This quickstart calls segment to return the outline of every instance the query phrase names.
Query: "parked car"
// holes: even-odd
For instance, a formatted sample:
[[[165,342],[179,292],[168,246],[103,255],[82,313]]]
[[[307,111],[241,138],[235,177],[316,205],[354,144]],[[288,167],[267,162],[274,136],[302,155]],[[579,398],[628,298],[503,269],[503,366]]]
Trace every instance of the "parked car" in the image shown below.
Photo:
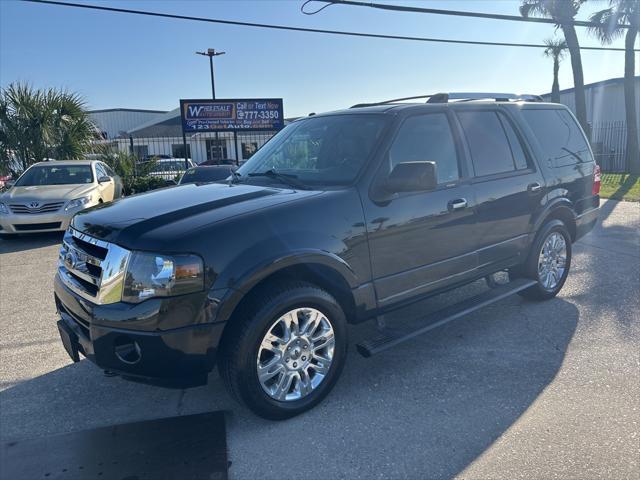
[[[58,324],[64,346],[75,361],[82,354],[101,367],[130,379],[180,386],[202,384],[216,363],[228,390],[258,415],[280,420],[304,412],[320,402],[336,384],[347,355],[347,323],[377,321],[380,333],[356,345],[362,356],[374,355],[448,321],[516,293],[539,300],[555,297],[565,283],[571,263],[573,243],[595,225],[599,209],[599,171],[584,133],[571,112],[562,105],[537,102],[534,97],[484,94],[432,95],[426,103],[413,104],[391,101],[301,119],[286,126],[236,172],[232,182],[182,186],[127,198],[108,207],[78,212],[65,236],[55,282],[55,300],[61,319]],[[385,327],[385,314],[416,301],[507,270],[509,283],[488,282],[494,288],[426,317],[420,327]]]
[[[161,159],[150,160],[155,162],[153,166],[149,172],[149,176],[159,177],[169,181],[174,180],[176,176],[183,174],[187,169],[195,166],[191,159],[177,158],[159,158]]]
[[[222,159],[215,159],[207,160],[198,164],[201,166],[206,166],[227,165],[237,165],[238,163],[236,160],[224,158]]]
[[[225,180],[236,171],[236,167],[231,165],[205,166],[200,166],[200,165],[189,169],[185,172],[178,183],[181,185],[192,183],[205,183]]]
[[[3,189],[8,188],[13,185],[13,181],[11,176],[9,175],[4,175],[0,176],[0,191],[5,190]]]
[[[145,162],[153,160],[170,159],[174,158],[170,155],[166,154],[147,154],[142,157],[142,161]]]
[[[86,208],[100,204],[110,202],[122,196],[123,186],[120,177],[113,172],[109,166],[101,162],[81,160],[61,161],[50,160],[37,163],[28,168],[7,191],[0,195],[0,234],[6,235],[11,234],[56,231],[66,230],[73,215]]]

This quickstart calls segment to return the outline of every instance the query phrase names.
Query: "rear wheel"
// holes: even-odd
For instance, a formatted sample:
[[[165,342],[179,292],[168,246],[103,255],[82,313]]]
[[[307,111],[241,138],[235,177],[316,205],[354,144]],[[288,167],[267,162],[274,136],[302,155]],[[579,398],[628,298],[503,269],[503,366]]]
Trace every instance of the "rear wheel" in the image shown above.
[[[339,304],[328,292],[308,283],[295,282],[275,286],[252,298],[244,313],[233,320],[241,323],[231,326],[232,330],[224,338],[220,358],[219,369],[228,389],[257,415],[271,419],[285,419],[308,410],[317,404],[328,394],[339,377],[345,361],[347,344],[344,314]]]
[[[544,225],[534,241],[526,263],[516,272],[511,272],[510,276],[515,277],[522,276],[536,280],[537,284],[519,293],[526,298],[536,300],[543,300],[555,297],[563,287],[569,272],[571,261],[572,252],[570,235],[564,223],[558,220],[554,220]]]

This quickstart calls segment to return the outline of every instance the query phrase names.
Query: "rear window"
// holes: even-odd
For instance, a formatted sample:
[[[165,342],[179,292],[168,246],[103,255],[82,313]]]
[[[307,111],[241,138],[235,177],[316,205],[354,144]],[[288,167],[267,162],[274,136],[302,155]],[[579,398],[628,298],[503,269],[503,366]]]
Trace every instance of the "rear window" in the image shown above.
[[[533,131],[544,153],[546,159],[550,160],[552,166],[559,167],[584,162],[593,162],[594,160],[586,140],[579,127],[571,114],[567,110],[553,109],[526,109],[521,112]]]
[[[206,182],[211,182],[223,180],[230,176],[231,172],[236,169],[232,167],[204,167],[200,168],[194,168],[187,170],[181,179],[179,184]]]

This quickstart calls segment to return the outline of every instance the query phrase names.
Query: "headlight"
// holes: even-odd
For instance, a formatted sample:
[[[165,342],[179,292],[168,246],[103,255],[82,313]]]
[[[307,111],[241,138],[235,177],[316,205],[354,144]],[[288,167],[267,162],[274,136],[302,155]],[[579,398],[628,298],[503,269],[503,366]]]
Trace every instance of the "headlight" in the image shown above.
[[[65,208],[65,211],[70,211],[68,210],[76,209],[85,205],[91,201],[91,196],[85,196],[87,197],[83,197],[75,199],[70,201]]]
[[[204,287],[203,261],[200,257],[193,255],[178,255],[172,256],[137,252],[133,252],[129,261],[126,273],[122,298],[123,302],[137,303],[152,297],[166,297],[202,291]]]
[[[6,214],[8,215],[10,213],[7,206],[3,203],[0,203],[0,214]]]

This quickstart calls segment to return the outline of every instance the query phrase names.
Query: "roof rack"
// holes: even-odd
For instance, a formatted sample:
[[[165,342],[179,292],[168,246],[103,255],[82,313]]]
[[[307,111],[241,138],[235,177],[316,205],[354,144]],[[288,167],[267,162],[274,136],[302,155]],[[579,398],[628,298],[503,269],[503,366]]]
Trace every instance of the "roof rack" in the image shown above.
[[[539,102],[543,101],[542,96],[530,94],[525,94],[477,92],[451,92],[449,93],[442,92],[434,94],[399,98],[372,103],[363,103],[354,105],[349,108],[358,108],[372,106],[377,106],[398,103],[403,101],[427,98],[426,103],[447,103],[451,100],[467,101],[484,100],[492,100],[505,102],[512,101],[522,101]]]

